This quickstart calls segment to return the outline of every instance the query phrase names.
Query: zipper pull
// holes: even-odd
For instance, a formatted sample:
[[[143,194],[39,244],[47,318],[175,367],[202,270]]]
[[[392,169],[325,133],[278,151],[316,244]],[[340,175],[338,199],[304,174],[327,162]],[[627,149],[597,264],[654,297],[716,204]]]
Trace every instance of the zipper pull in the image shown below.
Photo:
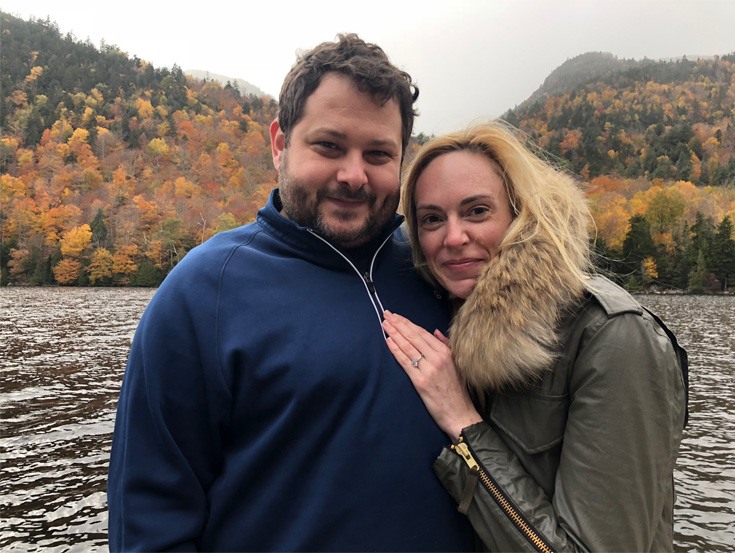
[[[478,464],[472,455],[467,445],[464,441],[460,440],[460,442],[451,446],[451,449],[461,456],[467,464],[471,470],[479,470],[479,466]]]
[[[372,281],[368,272],[365,272],[363,276],[364,279],[366,283],[371,294],[375,294],[376,291],[375,288],[373,281]]]

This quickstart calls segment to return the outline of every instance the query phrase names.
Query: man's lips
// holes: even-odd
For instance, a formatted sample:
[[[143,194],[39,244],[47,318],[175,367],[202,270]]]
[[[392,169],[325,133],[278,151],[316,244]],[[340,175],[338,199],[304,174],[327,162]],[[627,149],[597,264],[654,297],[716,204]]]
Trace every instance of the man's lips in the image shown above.
[[[360,207],[366,204],[367,200],[360,198],[345,198],[339,197],[327,196],[325,199],[332,204],[341,208],[346,208],[348,209],[353,208]]]

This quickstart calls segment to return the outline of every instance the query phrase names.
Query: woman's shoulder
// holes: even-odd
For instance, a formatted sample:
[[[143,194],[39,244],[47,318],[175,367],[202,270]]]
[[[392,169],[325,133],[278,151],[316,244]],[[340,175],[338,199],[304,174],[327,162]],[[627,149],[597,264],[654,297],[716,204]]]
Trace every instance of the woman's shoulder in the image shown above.
[[[594,300],[606,314],[608,318],[613,317],[627,313],[632,313],[640,315],[644,314],[644,309],[636,299],[629,293],[621,287],[602,275],[597,274],[591,276],[586,285],[586,289],[588,293],[588,298]]]

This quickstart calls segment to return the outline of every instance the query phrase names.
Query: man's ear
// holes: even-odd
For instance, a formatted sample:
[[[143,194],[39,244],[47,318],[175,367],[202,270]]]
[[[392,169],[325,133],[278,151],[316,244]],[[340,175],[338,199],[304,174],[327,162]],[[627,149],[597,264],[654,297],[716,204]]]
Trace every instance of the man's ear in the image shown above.
[[[270,124],[270,132],[272,155],[273,163],[276,170],[279,170],[280,165],[283,153],[285,149],[285,135],[281,129],[277,118]]]

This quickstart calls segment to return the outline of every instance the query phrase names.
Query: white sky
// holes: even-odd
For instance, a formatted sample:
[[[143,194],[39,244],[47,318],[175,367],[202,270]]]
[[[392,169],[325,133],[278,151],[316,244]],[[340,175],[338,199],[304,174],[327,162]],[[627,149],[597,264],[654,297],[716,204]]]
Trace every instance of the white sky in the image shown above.
[[[49,17],[64,35],[71,31],[79,41],[88,39],[99,49],[101,39],[160,68],[178,65],[184,70],[198,69],[248,81],[277,99],[282,79],[295,61],[296,52],[335,38],[338,32],[356,32],[366,41],[378,43],[396,65],[409,72],[420,87],[419,112],[414,131],[437,135],[470,123],[496,117],[525,100],[541,85],[548,74],[568,59],[590,51],[609,52],[621,58],[660,58],[722,55],[735,52],[735,0],[370,0],[366,1],[304,0],[213,2],[200,3],[129,0],[118,3],[83,0],[0,0],[0,10],[25,19]]]

